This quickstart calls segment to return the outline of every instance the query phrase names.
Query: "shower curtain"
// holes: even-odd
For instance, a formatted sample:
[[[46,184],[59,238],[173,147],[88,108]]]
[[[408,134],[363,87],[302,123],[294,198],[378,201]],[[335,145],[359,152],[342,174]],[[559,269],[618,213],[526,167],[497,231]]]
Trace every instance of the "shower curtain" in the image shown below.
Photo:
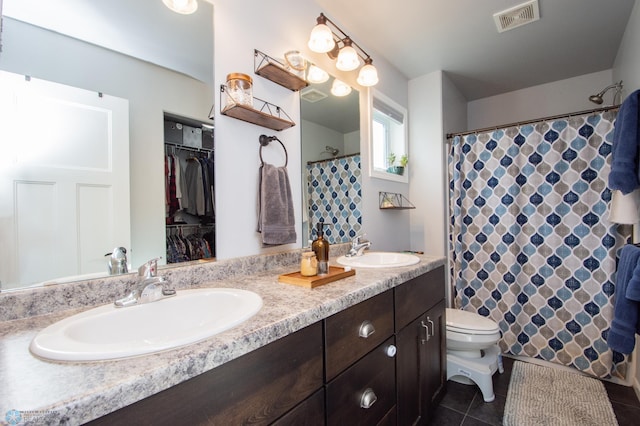
[[[362,224],[361,163],[360,153],[335,159],[315,162],[307,165],[308,214],[311,231],[310,237],[315,238],[314,226],[322,219],[331,226],[325,227],[325,237],[330,244],[350,242],[352,238],[361,233]]]
[[[606,187],[616,111],[606,111],[457,137],[451,143],[449,158],[450,231],[449,235],[451,270],[456,306],[490,318],[498,323],[503,334],[500,345],[503,352],[537,358],[572,367],[598,377],[625,377],[627,368],[626,356],[608,350],[606,338],[612,318],[617,253],[630,237],[631,227],[608,223],[608,207],[612,192]]]

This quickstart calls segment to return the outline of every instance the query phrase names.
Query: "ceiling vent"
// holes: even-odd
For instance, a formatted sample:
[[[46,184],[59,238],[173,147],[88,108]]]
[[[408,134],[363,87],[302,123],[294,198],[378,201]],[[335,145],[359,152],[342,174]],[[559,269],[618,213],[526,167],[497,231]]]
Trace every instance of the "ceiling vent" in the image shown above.
[[[536,21],[540,19],[538,0],[532,0],[527,2],[497,13],[493,15],[497,28],[498,32],[502,32],[513,29],[532,22]]]
[[[301,93],[301,98],[306,101],[312,103],[318,102],[319,101],[327,97],[328,95],[314,88],[310,88],[305,90]]]

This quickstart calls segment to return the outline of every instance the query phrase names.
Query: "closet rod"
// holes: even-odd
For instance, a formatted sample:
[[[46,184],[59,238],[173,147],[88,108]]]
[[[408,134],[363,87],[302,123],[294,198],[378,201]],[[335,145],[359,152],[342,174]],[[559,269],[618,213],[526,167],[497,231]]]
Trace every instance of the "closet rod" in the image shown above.
[[[447,140],[451,139],[456,136],[464,136],[472,134],[518,126],[540,122],[559,119],[568,118],[575,116],[590,114],[599,112],[603,112],[619,108],[621,105],[613,105],[611,106],[603,107],[594,109],[565,114],[558,115],[523,121],[516,122],[495,126],[488,127],[464,132],[450,133],[445,136]]]
[[[186,151],[197,152],[208,154],[214,151],[214,148],[208,149],[210,148],[202,148],[192,147],[184,145],[181,145],[169,142],[165,142],[165,147],[171,147],[175,149]]]

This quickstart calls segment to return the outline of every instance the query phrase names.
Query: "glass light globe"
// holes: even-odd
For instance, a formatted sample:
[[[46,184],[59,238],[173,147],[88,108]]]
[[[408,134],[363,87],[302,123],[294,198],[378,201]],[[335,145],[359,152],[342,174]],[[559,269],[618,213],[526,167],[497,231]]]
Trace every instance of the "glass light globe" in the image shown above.
[[[358,84],[367,87],[376,85],[379,81],[377,70],[368,60],[367,63],[360,69],[359,74],[357,80]]]
[[[331,92],[334,96],[341,97],[345,96],[351,93],[352,89],[350,86],[343,82],[337,79],[335,79],[332,85]]]
[[[194,13],[198,9],[198,5],[197,0],[163,0],[163,3],[171,10],[177,13],[184,14],[190,14]]]
[[[313,29],[311,33],[310,38],[308,42],[308,47],[313,51],[319,53],[325,53],[330,51],[335,47],[335,43],[331,29],[325,24],[317,24]]]
[[[337,58],[336,68],[342,71],[350,71],[356,69],[360,64],[359,58],[356,50],[352,47],[350,42],[345,42],[345,46],[341,49]]]
[[[326,82],[329,78],[329,74],[322,69],[314,65],[310,65],[307,75],[307,81],[311,83],[322,83]]]

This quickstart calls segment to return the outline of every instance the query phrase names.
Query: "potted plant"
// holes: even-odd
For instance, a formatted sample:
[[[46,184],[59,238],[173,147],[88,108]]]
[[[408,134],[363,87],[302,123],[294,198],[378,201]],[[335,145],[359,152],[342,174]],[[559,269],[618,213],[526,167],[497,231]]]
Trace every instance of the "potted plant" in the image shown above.
[[[402,155],[399,161],[399,165],[396,165],[396,155],[392,152],[387,156],[388,165],[387,172],[399,175],[404,175],[404,170],[408,163],[408,157],[406,154]]]

